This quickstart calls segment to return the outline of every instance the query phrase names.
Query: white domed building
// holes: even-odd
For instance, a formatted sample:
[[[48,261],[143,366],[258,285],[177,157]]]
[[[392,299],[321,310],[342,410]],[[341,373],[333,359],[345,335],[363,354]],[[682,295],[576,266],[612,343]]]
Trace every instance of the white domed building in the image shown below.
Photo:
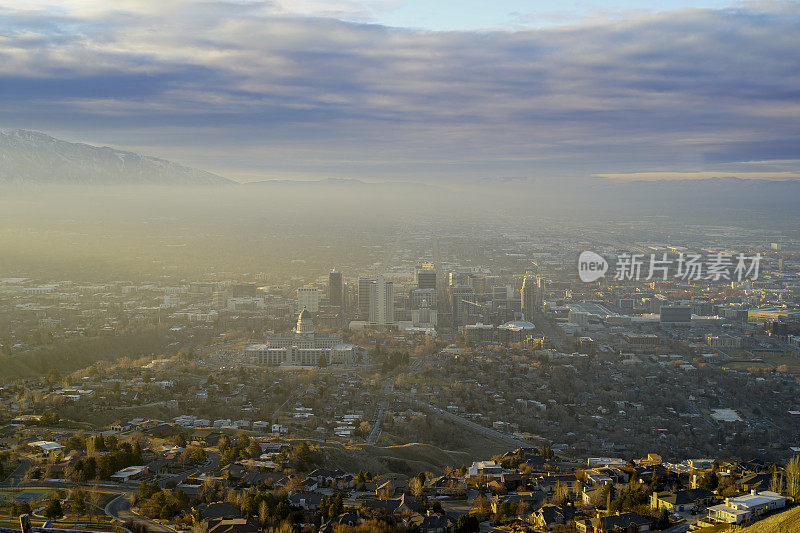
[[[532,323],[524,320],[517,320],[515,321],[511,321],[497,327],[497,340],[504,344],[523,341],[529,336],[533,335],[536,326]]]
[[[342,334],[336,333],[316,333],[312,315],[305,307],[300,313],[294,330],[288,333],[269,335],[266,344],[249,345],[245,350],[245,357],[253,364],[281,366],[319,366],[321,359],[328,365],[335,365],[354,366],[359,360],[357,347],[350,344],[343,344]]]

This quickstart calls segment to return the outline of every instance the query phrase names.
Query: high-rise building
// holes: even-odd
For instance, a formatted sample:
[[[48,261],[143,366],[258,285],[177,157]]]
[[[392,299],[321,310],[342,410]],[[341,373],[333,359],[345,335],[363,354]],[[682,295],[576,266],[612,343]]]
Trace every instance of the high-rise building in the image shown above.
[[[335,271],[331,271],[329,274],[329,282],[328,291],[329,305],[333,307],[342,308],[343,306],[343,281],[341,272]]]
[[[358,285],[357,304],[357,318],[364,321],[369,320],[370,315],[372,286],[375,282],[375,279],[363,278],[359,278]]]
[[[437,294],[436,290],[431,288],[423,289],[416,288],[410,291],[409,304],[411,309],[418,309],[424,306],[433,309],[437,309]]]
[[[544,300],[544,296],[546,292],[546,279],[542,276],[538,276],[537,281],[538,285],[536,295],[536,307],[539,311],[543,308]]]
[[[252,297],[256,297],[256,284],[252,283],[232,283],[229,289],[230,296],[234,298]]]
[[[524,319],[528,321],[532,321],[537,310],[541,308],[542,303],[544,283],[542,278],[529,275],[524,278],[520,292],[521,298],[521,309]]]
[[[319,308],[319,292],[317,288],[311,285],[307,285],[302,287],[298,288],[297,292],[298,308],[298,313],[301,313],[305,309],[312,313],[318,312]]]
[[[416,280],[418,289],[436,289],[436,272],[432,265],[423,265],[416,268]]]
[[[454,327],[471,323],[471,317],[475,314],[476,306],[474,289],[470,286],[464,286],[460,285],[451,288],[451,296],[452,319]]]
[[[498,285],[493,287],[492,292],[492,298],[494,306],[501,305],[506,308],[509,299],[511,299],[513,294],[513,287],[509,285]]]
[[[475,273],[472,273],[467,276],[467,284],[473,287],[476,294],[481,295],[486,293],[486,277]]]
[[[394,323],[395,319],[394,314],[394,298],[393,283],[386,280],[383,276],[379,276],[370,287],[370,303],[369,322],[379,325],[385,325]]]

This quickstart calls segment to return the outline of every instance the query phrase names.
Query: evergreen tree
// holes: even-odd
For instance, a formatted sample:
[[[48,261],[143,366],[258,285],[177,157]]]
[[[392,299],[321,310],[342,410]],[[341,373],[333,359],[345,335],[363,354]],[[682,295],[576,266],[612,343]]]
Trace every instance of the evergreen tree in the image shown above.
[[[45,517],[52,521],[57,519],[63,516],[63,512],[60,500],[57,498],[51,498],[47,503],[45,507],[44,512]]]
[[[81,490],[76,490],[73,497],[71,509],[73,513],[80,516],[85,515],[87,510],[86,505],[85,493]]]

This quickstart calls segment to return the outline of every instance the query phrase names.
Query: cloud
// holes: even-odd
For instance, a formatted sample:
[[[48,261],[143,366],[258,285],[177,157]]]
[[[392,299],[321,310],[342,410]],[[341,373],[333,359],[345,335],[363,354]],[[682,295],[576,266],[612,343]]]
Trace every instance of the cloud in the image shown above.
[[[617,181],[650,181],[673,180],[699,180],[725,178],[754,179],[765,180],[795,180],[800,179],[800,171],[793,172],[789,171],[763,172],[727,171],[672,172],[665,171],[660,172],[621,173],[615,174],[597,174],[596,177],[606,178]]]
[[[37,128],[79,140],[119,144],[236,177],[237,173],[267,178],[336,176],[437,179],[514,175],[567,177],[660,170],[705,171],[704,165],[800,157],[800,9],[795,3],[722,10],[690,10],[635,15],[621,20],[595,19],[579,24],[535,30],[479,32],[438,32],[390,28],[317,16],[297,16],[276,2],[97,2],[68,0],[56,11],[41,3],[19,10],[0,2],[0,126]],[[357,13],[359,2],[326,3],[332,13]]]

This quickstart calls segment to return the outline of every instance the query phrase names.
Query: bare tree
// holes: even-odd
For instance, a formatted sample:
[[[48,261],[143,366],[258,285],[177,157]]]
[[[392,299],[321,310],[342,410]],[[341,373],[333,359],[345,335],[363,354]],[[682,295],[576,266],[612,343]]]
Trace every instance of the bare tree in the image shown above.
[[[419,477],[416,476],[411,479],[409,486],[412,493],[415,498],[419,498],[423,493],[424,489],[424,485]]]
[[[788,495],[796,500],[800,495],[800,456],[794,455],[786,466],[786,488]]]
[[[569,490],[568,486],[564,483],[560,481],[556,483],[552,500],[555,505],[561,505],[569,500]]]
[[[779,494],[783,492],[783,488],[784,484],[782,475],[776,470],[773,474],[770,482],[769,489],[771,491]]]
[[[94,515],[99,515],[104,512],[103,508],[101,506],[103,498],[98,485],[94,485],[89,493],[89,498],[90,504],[87,508],[90,520],[91,521]]]
[[[192,525],[191,528],[192,533],[208,533],[209,528],[208,526],[208,522],[204,520],[201,521]]]

